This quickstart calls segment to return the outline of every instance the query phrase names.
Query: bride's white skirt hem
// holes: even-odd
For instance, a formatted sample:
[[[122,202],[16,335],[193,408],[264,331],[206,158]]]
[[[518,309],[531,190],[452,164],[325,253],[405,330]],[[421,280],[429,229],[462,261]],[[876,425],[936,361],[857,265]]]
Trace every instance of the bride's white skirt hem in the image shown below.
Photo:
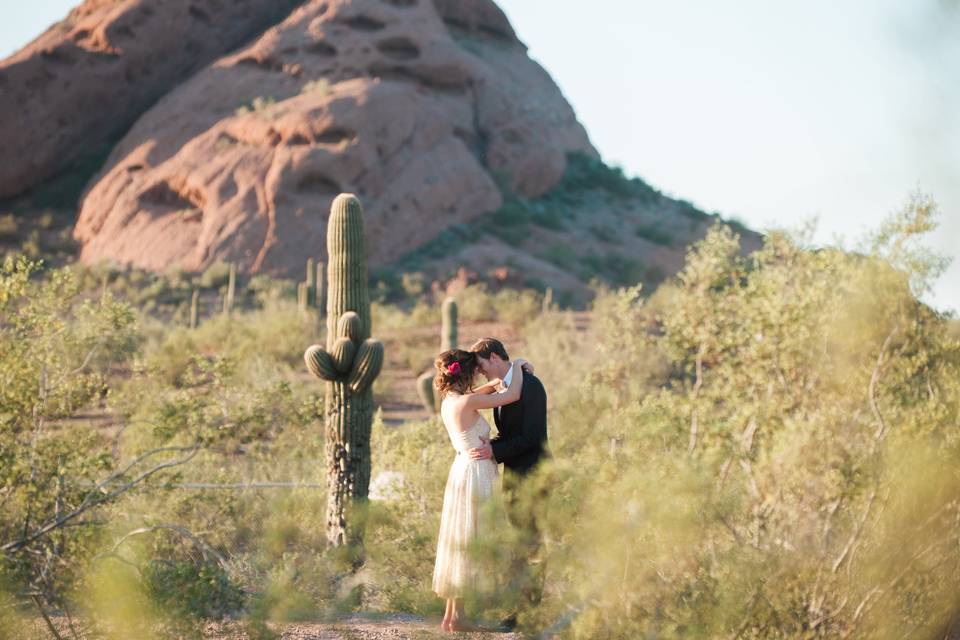
[[[475,561],[469,556],[469,544],[480,535],[490,534],[481,523],[483,503],[492,496],[498,475],[496,463],[491,460],[472,460],[465,454],[459,454],[451,467],[446,484],[432,585],[433,591],[442,598],[460,598],[476,590],[480,581]]]

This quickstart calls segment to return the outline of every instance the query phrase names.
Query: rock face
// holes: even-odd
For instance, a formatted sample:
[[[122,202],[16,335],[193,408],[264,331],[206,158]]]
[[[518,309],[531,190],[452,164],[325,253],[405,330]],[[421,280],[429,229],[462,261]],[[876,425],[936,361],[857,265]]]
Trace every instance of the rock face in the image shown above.
[[[0,197],[13,196],[35,186],[84,155],[99,155],[148,107],[186,77],[283,19],[298,2],[292,0],[87,0],[64,19],[18,53],[0,63]]]
[[[281,276],[300,275],[306,257],[322,257],[329,204],[343,190],[360,195],[366,209],[370,264],[385,265],[438,235],[445,227],[472,219],[501,205],[499,181],[525,196],[538,196],[561,181],[568,151],[596,154],[575,114],[547,73],[529,58],[503,13],[489,0],[316,0],[305,3],[246,47],[216,61],[180,85],[144,114],[118,145],[84,197],[75,232],[85,263],[104,259],[156,270],[174,265],[196,272],[217,261],[236,261],[242,270]]]

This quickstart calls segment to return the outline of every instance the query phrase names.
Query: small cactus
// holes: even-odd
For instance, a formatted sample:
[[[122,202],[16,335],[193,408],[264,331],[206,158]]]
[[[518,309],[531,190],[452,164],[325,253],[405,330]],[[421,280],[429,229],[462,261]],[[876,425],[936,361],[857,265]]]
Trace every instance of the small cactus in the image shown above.
[[[444,351],[457,348],[458,344],[458,307],[456,301],[452,298],[446,298],[443,303],[441,309],[441,323],[440,350]],[[431,369],[417,378],[417,392],[422,404],[427,411],[433,413],[439,412],[439,403],[433,384],[435,373]]]
[[[232,314],[234,303],[237,272],[236,263],[230,263],[229,268],[229,277],[227,289],[224,299],[223,313],[228,315]]]
[[[316,297],[316,281],[317,273],[314,264],[314,258],[307,259],[306,268],[306,279],[305,283],[306,287],[306,305],[308,308],[312,308],[316,307],[317,298]]]
[[[190,329],[194,330],[198,327],[199,313],[199,291],[195,289],[192,291],[190,314]]]
[[[100,306],[104,306],[106,299],[109,286],[109,274],[103,273],[101,281]]]
[[[299,282],[297,288],[297,306],[298,310],[301,314],[305,314],[307,308],[307,304],[306,285],[304,282]]]
[[[416,387],[418,396],[425,410],[431,413],[437,413],[439,410],[436,399],[437,396],[434,387],[434,382],[435,374],[431,371],[427,371],[418,377]]]
[[[374,405],[372,387],[384,364],[384,350],[382,342],[370,338],[371,324],[362,207],[354,195],[342,194],[334,200],[328,222],[327,242],[329,263],[327,270],[327,343],[325,348],[319,345],[310,346],[303,356],[310,372],[326,382],[326,458],[328,478],[327,540],[334,546],[344,545],[354,537],[347,529],[347,514],[351,500],[366,500],[370,478],[370,439]],[[311,287],[309,281],[300,284],[304,301]],[[316,271],[322,275],[322,266],[318,265]],[[317,283],[314,292],[321,288]]]
[[[323,262],[318,262],[316,266],[316,274],[315,278],[316,288],[315,297],[316,301],[316,305],[321,316],[325,311],[326,303],[325,305],[324,286],[324,266]]]
[[[444,351],[457,348],[458,344],[458,307],[456,301],[452,298],[447,298],[442,305],[442,315],[441,338],[440,350]]]

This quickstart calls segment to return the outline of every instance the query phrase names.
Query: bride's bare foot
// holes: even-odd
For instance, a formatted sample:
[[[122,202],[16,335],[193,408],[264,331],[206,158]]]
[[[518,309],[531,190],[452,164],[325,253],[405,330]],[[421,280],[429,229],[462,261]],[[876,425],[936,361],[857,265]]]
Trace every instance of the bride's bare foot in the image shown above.
[[[469,623],[465,620],[455,617],[450,620],[447,631],[452,632],[470,632],[483,630],[479,627]]]
[[[445,617],[442,621],[440,626],[441,626],[442,631],[446,632],[450,632],[451,631],[449,619]]]

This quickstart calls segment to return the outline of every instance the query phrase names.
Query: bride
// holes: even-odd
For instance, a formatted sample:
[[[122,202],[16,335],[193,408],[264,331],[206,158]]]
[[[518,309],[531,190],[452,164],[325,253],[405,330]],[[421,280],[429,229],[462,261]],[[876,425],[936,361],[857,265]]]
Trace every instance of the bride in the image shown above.
[[[463,597],[478,587],[478,572],[468,553],[468,544],[479,535],[488,533],[478,521],[482,502],[492,496],[498,473],[496,462],[491,459],[472,460],[469,450],[481,446],[490,436],[490,427],[478,410],[498,407],[515,402],[520,398],[523,375],[514,370],[509,388],[497,394],[501,381],[496,379],[474,390],[473,382],[478,370],[477,354],[455,348],[441,353],[435,361],[436,373],[434,385],[442,399],[440,413],[452,444],[457,453],[449,473],[445,490],[436,560],[433,577],[433,591],[446,600],[446,609],[441,628],[447,632],[468,630],[463,611]],[[512,366],[520,369],[525,361],[517,359]]]

